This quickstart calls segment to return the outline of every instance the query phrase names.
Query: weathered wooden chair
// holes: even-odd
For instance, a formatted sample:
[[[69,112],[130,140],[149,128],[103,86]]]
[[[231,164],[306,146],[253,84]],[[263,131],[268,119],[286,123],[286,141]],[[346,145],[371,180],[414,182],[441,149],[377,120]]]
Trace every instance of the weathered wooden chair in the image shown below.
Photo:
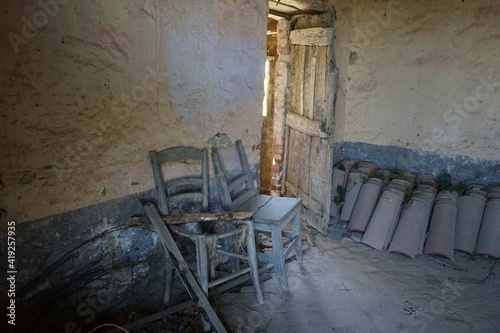
[[[194,242],[196,249],[196,275],[202,290],[207,295],[210,288],[226,282],[244,274],[250,274],[258,303],[263,305],[263,296],[260,285],[257,262],[254,228],[252,219],[220,223],[224,227],[222,232],[212,233],[193,232],[170,224],[169,229],[178,235],[186,238]],[[158,152],[154,151],[149,152],[153,171],[158,200],[159,212],[164,215],[173,213],[178,214],[200,212],[207,212],[209,208],[208,191],[208,155],[207,150],[188,147],[173,147]],[[232,271],[230,274],[211,280],[209,278],[209,246],[211,250],[210,258],[214,252],[238,260],[242,259],[248,262],[248,267]],[[201,164],[201,172],[173,179],[164,180],[162,165],[185,163],[181,168],[187,173],[188,161]],[[246,246],[246,254],[234,248],[234,237],[246,237],[243,242]],[[169,294],[172,275],[168,275],[167,292]],[[208,323],[204,322],[205,331],[209,329]],[[170,299],[168,294],[165,299]]]
[[[302,247],[300,213],[302,199],[296,198],[275,197],[259,194],[254,182],[242,142],[238,140],[234,145],[223,150],[219,149],[212,149],[212,160],[216,174],[223,191],[224,203],[224,209],[234,211],[252,211],[255,231],[271,234],[273,251],[271,256],[259,253],[258,258],[274,265],[282,291],[288,289],[285,266],[285,260],[294,249],[298,263],[302,262]],[[292,240],[286,249],[283,248],[282,236]],[[285,226],[292,221],[292,231],[284,231]]]

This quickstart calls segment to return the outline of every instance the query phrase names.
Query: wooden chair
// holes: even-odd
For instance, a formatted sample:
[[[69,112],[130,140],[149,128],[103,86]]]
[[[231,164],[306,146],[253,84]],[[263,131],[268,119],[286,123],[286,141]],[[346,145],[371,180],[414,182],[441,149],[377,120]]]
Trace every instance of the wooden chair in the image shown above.
[[[223,191],[224,203],[224,209],[234,211],[252,211],[255,230],[259,232],[270,233],[272,238],[272,256],[258,254],[258,258],[275,266],[280,285],[282,290],[288,290],[285,266],[285,260],[294,249],[298,263],[302,263],[302,247],[300,213],[302,199],[296,198],[275,197],[266,195],[260,195],[255,185],[241,139],[228,149],[235,149],[237,154],[227,158],[226,164],[235,163],[237,171],[235,175],[230,174],[234,168],[223,165],[222,150],[212,149],[212,160],[216,174]],[[282,236],[292,240],[286,249],[283,248]],[[292,231],[285,231],[284,227],[291,221],[292,225]]]
[[[263,304],[263,296],[260,285],[257,262],[254,228],[252,220],[237,220],[223,223],[224,231],[212,234],[191,231],[169,224],[169,229],[178,235],[186,238],[194,242],[196,249],[196,266],[197,278],[203,292],[207,295],[210,288],[226,282],[249,272],[255,289],[258,304]],[[207,212],[209,207],[208,200],[208,154],[206,149],[199,149],[188,147],[168,148],[158,152],[154,151],[149,151],[157,194],[160,214],[167,215],[173,212],[177,214],[188,213],[194,213],[193,207],[200,212]],[[209,259],[208,246],[217,250],[217,253],[237,260],[241,259],[247,261],[249,266],[240,270],[234,270],[231,274],[209,281]],[[171,166],[180,162],[186,163],[192,161],[201,164],[201,172],[174,179],[164,180],[162,166],[167,163]],[[231,248],[235,236],[244,237],[246,234],[246,254],[242,253]],[[167,277],[167,293],[170,293],[171,275]],[[210,328],[208,323],[204,321],[205,331]],[[169,300],[169,294],[165,298]],[[187,165],[182,169],[187,169]]]

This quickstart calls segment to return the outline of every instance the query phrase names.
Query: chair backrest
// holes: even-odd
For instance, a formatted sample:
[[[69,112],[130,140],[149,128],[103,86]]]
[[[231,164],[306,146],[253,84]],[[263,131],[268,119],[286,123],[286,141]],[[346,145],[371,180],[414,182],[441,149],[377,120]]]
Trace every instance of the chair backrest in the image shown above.
[[[184,206],[195,207],[198,202],[201,207],[197,211],[207,212],[209,208],[208,197],[208,153],[206,149],[200,149],[189,147],[174,147],[158,151],[151,151],[149,152],[153,173],[160,213],[164,215],[170,214],[173,207],[180,207]],[[165,181],[162,166],[163,164],[186,163],[193,160],[196,163],[201,163],[201,172],[195,173]],[[195,211],[184,211],[183,213],[190,213]]]
[[[236,209],[252,197],[259,194],[255,186],[243,145],[241,140],[238,140],[234,145],[237,153],[239,168],[239,173],[235,175],[229,174],[235,170],[229,170],[225,169],[220,150],[214,148],[211,154],[215,172],[223,191],[224,200],[223,201],[224,209],[232,211]]]

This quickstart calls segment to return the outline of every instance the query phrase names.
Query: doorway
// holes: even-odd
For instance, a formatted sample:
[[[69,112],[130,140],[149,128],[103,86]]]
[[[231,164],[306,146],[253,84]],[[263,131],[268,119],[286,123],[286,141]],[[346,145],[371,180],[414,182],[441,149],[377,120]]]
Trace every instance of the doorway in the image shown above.
[[[268,49],[269,59],[275,59],[269,82],[274,83],[268,89],[267,103],[273,102],[273,106],[268,105],[268,110],[263,122],[261,156],[261,190],[267,190],[271,179],[270,190],[274,194],[299,197],[303,199],[302,218],[321,233],[326,234],[329,222],[331,198],[331,178],[333,166],[333,139],[335,103],[337,89],[338,71],[334,59],[334,36],[335,14],[331,12],[321,14],[293,16],[290,21],[284,19],[277,21],[276,34],[273,25],[268,30]]]
[[[272,177],[273,151],[272,147],[273,141],[274,113],[275,76],[276,72],[277,44],[277,20],[268,17],[267,34],[267,52],[265,72],[265,95],[263,103],[261,138],[259,171],[260,177],[260,192],[263,194],[270,194],[272,187]]]

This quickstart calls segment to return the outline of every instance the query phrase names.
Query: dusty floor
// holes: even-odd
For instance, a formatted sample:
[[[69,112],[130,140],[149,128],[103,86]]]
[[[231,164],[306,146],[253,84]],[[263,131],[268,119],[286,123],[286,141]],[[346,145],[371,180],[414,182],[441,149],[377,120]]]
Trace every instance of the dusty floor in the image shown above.
[[[353,332],[357,333],[396,332],[500,332],[500,265],[497,260],[460,254],[452,261],[437,257],[432,258],[448,264],[444,265],[422,255],[413,260],[404,256],[378,251],[358,243],[343,235],[345,228],[330,226],[328,237],[314,235],[316,247],[308,248],[304,254],[304,261],[301,266],[294,260],[287,264],[290,293],[277,293],[274,279],[263,283],[265,304],[259,305],[255,300],[252,287],[244,287],[240,293],[225,293],[213,303],[229,332]]]

